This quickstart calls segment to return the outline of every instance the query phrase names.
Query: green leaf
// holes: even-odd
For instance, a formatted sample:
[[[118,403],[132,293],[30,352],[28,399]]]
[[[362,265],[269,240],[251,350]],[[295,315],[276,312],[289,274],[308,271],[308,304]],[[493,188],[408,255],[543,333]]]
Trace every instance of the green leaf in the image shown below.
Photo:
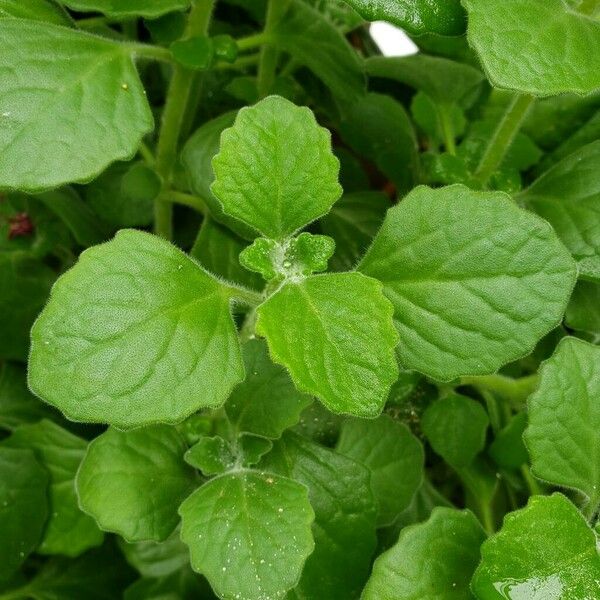
[[[0,69],[5,72],[0,99],[0,187],[39,191],[74,181],[86,181],[100,173],[110,162],[130,157],[136,150],[142,137],[153,128],[153,119],[140,81],[127,47],[112,41],[75,30],[37,22],[9,19],[0,20],[0,37],[3,41],[3,50],[0,59]]]
[[[378,504],[378,525],[383,526],[392,523],[398,515],[409,506],[415,493],[422,483],[424,462],[424,454],[422,446],[405,425],[385,415],[375,420],[366,420],[352,419],[344,422],[337,446],[337,451],[367,466],[371,472],[371,486]]]
[[[195,194],[202,198],[210,211],[210,215],[219,223],[223,224],[244,239],[253,239],[258,234],[252,228],[238,220],[229,216],[223,212],[223,206],[212,193],[211,186],[215,178],[212,165],[213,158],[219,151],[222,132],[233,125],[236,116],[236,112],[227,112],[205,123],[197,129],[184,146],[181,156],[182,163],[187,173],[191,187]]]
[[[213,437],[203,437],[185,453],[184,459],[190,465],[202,471],[205,476],[209,476],[219,474],[231,469],[235,463],[235,457],[228,443],[222,437],[217,436]]]
[[[239,255],[247,245],[245,241],[229,229],[218,222],[210,216],[206,216],[203,221],[197,237],[189,254],[197,260],[209,271],[218,276],[241,285],[260,290],[265,285],[261,277],[242,266],[239,261]]]
[[[459,0],[389,0],[344,0],[365,19],[371,21],[383,20],[398,26],[410,33],[416,35],[431,33],[453,36],[462,34],[465,29],[465,14]]]
[[[50,513],[42,541],[37,551],[42,554],[62,554],[72,557],[77,556],[90,548],[101,544],[104,536],[91,518],[80,510],[74,484],[75,476],[85,452],[87,445],[86,441],[74,435],[51,421],[45,419],[34,424],[22,425],[2,444],[8,447],[26,449],[32,449],[42,465],[46,467],[50,475],[49,500]]]
[[[550,96],[569,92],[586,94],[600,87],[600,54],[589,51],[600,43],[600,24],[569,9],[562,0],[516,0],[500,3],[495,0],[463,0],[468,13],[468,41],[477,52],[489,79],[495,87],[515,90],[539,96]]]
[[[2,534],[2,543],[0,543],[0,582],[11,576],[37,546],[41,538],[48,513],[47,490],[48,476],[46,471],[36,460],[33,452],[29,450],[8,448],[0,444],[0,530]]]
[[[397,340],[391,319],[392,307],[383,295],[379,282],[356,273],[341,273],[311,276],[303,280],[287,283],[258,308],[257,333],[266,337],[273,360],[287,367],[296,386],[302,391],[316,396],[333,412],[372,417],[380,413],[390,388],[398,373],[394,350]],[[370,312],[364,312],[364,306],[369,306]]]
[[[123,596],[123,600],[185,600],[212,599],[217,598],[212,593],[207,582],[188,567],[163,577],[138,579],[135,583],[128,587]]]
[[[441,57],[418,54],[413,56],[403,57],[396,57],[374,56],[366,60],[365,65],[366,70],[370,77],[378,77],[391,79],[400,82],[425,93],[437,103],[446,105],[457,104],[468,104],[474,93],[485,79],[484,74],[472,66]]]
[[[50,418],[58,415],[49,406],[33,396],[27,387],[25,369],[16,363],[4,362],[0,366],[0,428],[12,431],[21,425],[36,422],[45,417]]]
[[[489,448],[489,454],[498,466],[509,469],[517,469],[528,462],[529,456],[522,439],[527,423],[527,412],[521,412],[513,416],[506,426],[499,431]]]
[[[396,544],[377,558],[374,564],[372,574],[361,597],[364,600],[401,600],[470,600],[469,581],[479,561],[479,546],[486,537],[475,516],[468,510],[461,511],[444,507],[436,507],[426,522],[404,528]]]
[[[335,253],[330,261],[332,268],[339,271],[352,270],[364,253],[381,225],[387,209],[391,205],[388,199],[383,193],[375,192],[356,192],[349,194],[345,194],[320,221],[321,227],[324,233],[334,238],[336,245]]]
[[[223,131],[219,153],[215,156],[212,163],[216,178],[211,187],[213,192],[222,204],[225,213],[246,223],[267,237],[278,239],[286,237],[327,212],[342,193],[338,182],[339,162],[331,151],[331,134],[318,125],[312,112],[307,107],[298,107],[281,97],[271,95],[254,106],[240,109],[232,128]]]
[[[108,16],[114,17],[123,16],[141,16],[151,18],[155,18],[167,13],[174,11],[186,9],[190,4],[190,0],[58,0],[63,4],[74,10],[83,12],[98,11]]]
[[[291,599],[320,598],[345,600],[357,597],[367,578],[376,541],[375,530],[376,506],[369,484],[370,474],[367,468],[348,458],[292,432],[287,432],[276,444],[261,466],[292,478],[308,487],[310,502],[315,512],[313,531],[315,542],[315,549],[306,562],[299,584],[286,598]]]
[[[24,361],[27,357],[29,345],[29,330],[36,316],[43,307],[56,274],[45,264],[32,258],[21,252],[0,252],[0,332],[0,358]]]
[[[375,162],[377,166],[396,186],[400,192],[408,191],[414,184],[418,161],[416,136],[408,115],[401,104],[389,96],[370,93],[362,97],[348,108],[340,125],[340,132],[344,140],[357,152],[367,160]]]
[[[280,599],[298,582],[305,560],[315,547],[310,529],[315,515],[309,503],[306,488],[299,483],[280,476],[245,470],[215,478],[198,489],[181,505],[182,527],[181,538],[190,548],[192,567],[204,575],[221,598],[263,598]]]
[[[70,419],[87,422],[102,422],[125,428],[158,422],[178,422],[202,407],[222,405],[235,384],[243,378],[243,368],[237,335],[229,310],[230,292],[179,250],[160,238],[135,230],[123,230],[111,241],[84,251],[76,265],[57,282],[47,305],[32,329],[32,343],[29,366],[29,384],[35,393],[65,413]]]
[[[104,241],[108,236],[107,228],[99,215],[94,212],[87,204],[83,202],[77,193],[72,188],[64,188],[60,190],[55,190],[36,195],[35,198],[41,202],[64,222],[76,241],[82,246],[90,246]]]
[[[214,54],[214,49],[212,41],[208,36],[196,36],[183,40],[176,40],[170,47],[173,56],[178,63],[188,69],[201,71],[209,69],[213,62]]]
[[[533,496],[526,507],[507,515],[501,530],[483,543],[481,548],[482,560],[473,578],[471,586],[474,593],[480,600],[524,599],[537,600],[579,600],[597,596],[600,573],[600,559],[596,547],[596,537],[572,503],[559,493],[551,496]]]
[[[481,404],[470,398],[457,394],[451,394],[430,405],[423,414],[422,421],[422,430],[435,452],[444,458],[449,465],[459,468],[469,465],[485,445],[486,433],[489,421],[486,411]]]
[[[365,93],[365,80],[363,67],[358,55],[339,30],[325,17],[302,0],[289,0],[287,9],[280,20],[268,34],[270,41],[280,49],[290,54],[294,60],[310,69],[330,90],[341,105],[350,104]]]
[[[113,600],[117,597],[121,597],[122,589],[132,580],[132,572],[119,556],[117,548],[113,544],[105,543],[103,547],[88,552],[74,560],[67,560],[63,558],[56,558],[45,563],[32,579],[27,583],[23,593],[16,596],[18,598],[25,597],[40,600],[80,600],[84,598],[88,600]]]
[[[600,284],[598,283],[583,281],[579,281],[575,287],[565,314],[565,323],[571,328],[577,331],[581,331],[596,335],[600,335]]]
[[[71,22],[66,13],[57,6],[50,0],[0,0],[0,19],[12,17],[22,19],[27,19],[61,25],[69,26]]]
[[[311,398],[299,392],[293,384],[287,371],[271,361],[265,342],[255,339],[246,342],[242,348],[246,373],[246,379],[234,389],[225,406],[226,413],[237,433],[249,433],[274,439],[278,438],[287,429],[299,422],[301,412],[311,403]]]
[[[587,496],[592,507],[600,502],[600,405],[598,401],[600,394],[600,348],[571,337],[561,339],[552,357],[541,366],[539,387],[529,399],[528,406],[529,420],[524,439],[532,459],[532,471],[537,477],[555,484],[578,490]]]
[[[184,463],[183,458],[186,446],[182,438],[175,428],[161,424],[126,432],[110,429],[91,442],[77,475],[76,486],[81,508],[96,519],[102,529],[119,533],[128,541],[164,540],[171,534],[178,522],[177,510],[180,503],[193,488],[196,482],[194,471]]]
[[[440,380],[449,381],[459,376],[490,373],[507,363],[531,352],[537,341],[559,323],[575,281],[576,271],[572,260],[548,223],[515,206],[508,196],[500,192],[475,192],[459,184],[434,190],[423,186],[416,188],[396,207],[390,209],[382,227],[359,267],[362,272],[383,282],[385,293],[395,307],[394,319],[402,340],[397,352],[403,365]]]
[[[535,181],[528,189],[518,196],[517,200],[550,222],[560,238],[579,263],[580,270],[584,277],[588,268],[600,272],[600,140],[582,148],[561,161]]]
[[[95,213],[102,216],[102,220],[109,226],[115,229],[123,227],[146,226],[152,222],[153,214],[153,200],[155,196],[152,180],[152,176],[148,176],[148,170],[143,167],[142,163],[132,163],[118,162],[113,164],[83,189],[85,199]]]
[[[126,559],[143,577],[154,578],[167,576],[189,565],[189,554],[188,549],[180,539],[179,529],[176,529],[167,539],[161,542],[148,541],[132,543],[128,543],[119,538],[120,547]]]

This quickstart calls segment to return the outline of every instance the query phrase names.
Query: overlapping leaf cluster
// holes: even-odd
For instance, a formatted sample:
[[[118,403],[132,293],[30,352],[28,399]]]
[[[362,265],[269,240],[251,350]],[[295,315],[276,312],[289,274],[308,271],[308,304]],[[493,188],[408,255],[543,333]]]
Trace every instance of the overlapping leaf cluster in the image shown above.
[[[250,600],[590,599],[600,597],[598,540],[600,500],[600,4],[594,0],[378,0],[220,0],[0,0],[0,600],[211,598]],[[405,29],[420,50],[412,57],[383,57],[368,34],[368,21],[382,19]]]

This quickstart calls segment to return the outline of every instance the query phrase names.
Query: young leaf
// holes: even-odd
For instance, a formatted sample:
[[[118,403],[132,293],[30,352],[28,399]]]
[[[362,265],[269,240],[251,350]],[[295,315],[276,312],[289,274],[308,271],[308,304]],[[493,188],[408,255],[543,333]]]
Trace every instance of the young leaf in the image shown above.
[[[479,560],[479,546],[486,537],[475,516],[468,510],[461,511],[444,507],[436,507],[426,522],[404,528],[396,544],[378,557],[374,564],[372,573],[361,598],[365,600],[399,599],[408,600],[468,600],[472,597],[469,592],[469,582]]]
[[[262,598],[280,599],[298,582],[305,560],[315,547],[310,529],[315,515],[308,500],[306,487],[285,477],[252,471],[240,471],[216,478],[203,485],[184,501],[179,510],[182,518],[182,539],[190,548],[192,567],[205,576],[220,597],[230,599],[237,597],[257,599]]]
[[[485,409],[476,401],[458,394],[451,394],[450,396],[440,399],[429,406],[424,413],[422,419],[422,429],[432,447],[449,465],[459,468],[469,465],[478,453],[483,449],[489,420]]]
[[[516,207],[505,194],[498,192],[474,192],[460,184],[434,190],[423,186],[416,188],[396,207],[390,209],[382,227],[359,267],[362,272],[383,282],[385,293],[395,307],[395,323],[402,340],[398,352],[403,365],[440,380],[448,381],[462,375],[492,373],[501,366],[530,352],[541,337],[557,325],[561,318],[575,282],[576,270],[573,261],[548,224],[534,215]]]
[[[551,358],[542,365],[540,372],[540,385],[530,398],[528,404],[529,421],[524,438],[532,460],[532,471],[537,477],[555,484],[578,490],[585,494],[594,508],[600,501],[600,381],[600,348],[571,337],[566,337],[561,340]]]
[[[344,600],[357,597],[368,575],[372,555],[376,542],[375,530],[376,506],[369,484],[370,473],[368,469],[348,458],[292,432],[286,432],[260,466],[292,478],[308,487],[310,502],[315,512],[313,531],[315,542],[315,549],[306,562],[300,581],[294,590],[288,595],[289,599],[323,598]]]
[[[269,33],[269,39],[280,49],[291,54],[294,60],[310,69],[330,90],[340,105],[350,104],[365,93],[365,79],[363,67],[357,54],[342,34],[325,17],[302,0],[290,0],[286,11],[280,20]]]
[[[60,0],[61,3],[72,9],[77,11],[88,12],[97,11],[112,17],[127,16],[141,16],[149,18],[156,18],[162,15],[173,11],[184,10],[190,5],[190,0],[79,0]]]
[[[579,281],[575,287],[565,314],[565,323],[571,328],[577,331],[581,331],[596,335],[600,335],[600,282],[596,283],[595,282]]]
[[[43,307],[51,286],[56,276],[55,272],[42,262],[36,260],[21,252],[0,252],[0,332],[0,358],[12,360],[26,360],[29,346],[29,330],[36,316]]]
[[[0,60],[0,69],[5,73],[0,98],[0,187],[39,191],[74,181],[86,181],[98,174],[112,161],[130,157],[136,150],[142,137],[153,128],[153,119],[140,81],[127,47],[107,39],[70,29],[43,23],[12,19],[0,20],[0,38],[4,41]]]
[[[315,395],[333,412],[372,417],[380,413],[390,388],[398,373],[394,350],[397,340],[391,317],[392,307],[383,295],[379,282],[356,273],[341,273],[311,276],[299,281],[287,283],[258,308],[257,332],[266,338],[274,361],[287,367],[296,386],[302,391]],[[369,306],[369,312],[364,311],[364,306]]]
[[[459,0],[392,0],[344,0],[365,19],[371,21],[383,20],[398,26],[410,33],[416,35],[431,33],[450,36],[459,35],[464,32],[466,19]]]
[[[431,56],[424,54],[418,54],[413,56],[399,57],[374,56],[365,61],[366,70],[370,77],[377,77],[393,79],[425,93],[437,103],[446,105],[468,103],[477,87],[486,79],[480,71],[472,66],[441,57]]]
[[[53,289],[49,302],[32,329],[32,343],[29,366],[29,382],[32,390],[46,401],[62,410],[70,419],[88,422],[102,422],[125,428],[158,422],[177,422],[204,406],[218,406],[224,402],[234,385],[243,378],[243,368],[236,331],[229,310],[229,291],[175,247],[158,237],[134,230],[123,230],[110,242],[86,250],[72,269],[61,277]]]
[[[600,140],[584,147],[561,161],[540,177],[525,191],[518,196],[517,200],[550,222],[560,238],[577,260],[581,275],[586,277],[588,269],[594,279],[600,278]]]
[[[182,438],[175,428],[157,425],[125,432],[119,431],[111,428],[91,442],[77,474],[76,485],[81,508],[96,519],[102,529],[119,533],[128,541],[164,540],[171,534],[178,522],[177,508],[194,487],[196,480],[193,470],[184,463],[183,458],[186,446]]]
[[[366,420],[352,419],[344,422],[337,446],[337,451],[367,466],[371,472],[371,486],[378,504],[378,526],[390,524],[402,511],[408,507],[423,478],[424,454],[422,446],[405,425],[385,415],[375,420]]]
[[[330,261],[331,268],[340,271],[352,270],[367,249],[382,223],[387,209],[390,205],[389,199],[382,193],[376,192],[357,192],[349,194],[345,194],[320,221],[321,227],[324,233],[334,238],[336,245],[335,252]]]
[[[213,437],[203,437],[185,453],[185,461],[192,466],[202,471],[205,476],[209,476],[222,473],[232,468],[235,463],[235,457],[226,441],[220,437],[217,436]]]
[[[600,23],[569,9],[563,0],[514,0],[500,3],[495,0],[462,0],[468,14],[468,41],[477,52],[489,79],[494,86],[541,96],[557,95],[569,92],[586,94],[600,88],[600,54],[589,51],[600,43]]]
[[[340,125],[340,132],[345,141],[357,152],[367,160],[373,161],[377,166],[396,186],[400,192],[408,191],[414,184],[418,161],[416,136],[411,122],[402,105],[392,97],[380,94],[370,93],[363,96],[348,108]]]
[[[227,416],[238,433],[249,433],[274,439],[280,437],[283,431],[293,426],[299,421],[302,410],[310,404],[311,398],[296,389],[287,372],[283,367],[272,362],[269,356],[266,344],[262,341],[256,339],[247,341],[242,348],[247,378],[234,389],[225,406]]]
[[[326,213],[342,193],[338,182],[339,162],[331,150],[330,133],[318,125],[311,111],[304,107],[298,107],[281,97],[271,95],[254,106],[240,110],[232,127],[222,132],[220,152],[214,158],[212,163],[216,179],[210,188],[222,204],[225,213],[246,223],[267,237],[278,239],[284,238]]]
[[[28,450],[8,448],[0,444],[0,530],[2,534],[2,543],[0,543],[0,583],[12,575],[39,543],[48,513],[47,492],[48,475],[46,471],[37,461],[32,451]]]
[[[52,2],[52,0],[0,0],[0,19],[9,18],[27,19],[67,26],[72,24],[66,12]]]
[[[29,423],[34,423],[45,417],[50,418],[60,416],[52,408],[35,397],[27,388],[25,368],[15,363],[3,362],[0,366],[0,428],[12,431],[21,425]]]
[[[50,514],[38,552],[42,554],[61,554],[73,557],[78,555],[92,547],[100,545],[104,536],[91,518],[79,509],[74,482],[77,470],[84,455],[87,444],[84,440],[76,436],[52,422],[44,419],[36,423],[19,427],[2,445],[13,448],[32,449],[42,465],[46,467],[50,475],[49,500]]]
[[[559,493],[551,496],[533,496],[526,507],[507,515],[501,530],[483,543],[481,548],[482,560],[474,575],[471,586],[473,593],[481,600],[500,600],[507,598],[574,600],[596,597],[600,578],[600,558],[596,549],[596,537],[572,503]]]

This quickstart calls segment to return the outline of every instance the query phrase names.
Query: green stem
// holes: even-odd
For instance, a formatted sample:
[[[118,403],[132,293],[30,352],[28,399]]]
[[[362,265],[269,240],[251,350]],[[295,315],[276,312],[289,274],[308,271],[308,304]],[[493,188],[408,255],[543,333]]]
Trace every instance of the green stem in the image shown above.
[[[194,81],[194,71],[189,70],[180,65],[175,65],[163,112],[160,132],[156,152],[156,169],[163,181],[163,191],[170,188],[172,174],[177,158],[180,133]],[[188,19],[185,37],[190,37],[206,34],[214,5],[214,0],[200,0],[194,4]],[[159,197],[155,202],[154,215],[156,233],[167,239],[172,239],[172,206]]]
[[[539,495],[543,493],[538,483],[532,475],[529,466],[525,464],[521,466],[521,472],[529,490],[530,495]]]
[[[166,190],[160,194],[159,199],[163,202],[171,202],[187,206],[202,214],[206,214],[206,204],[203,199],[197,196],[174,190]]]
[[[525,95],[516,95],[513,99],[493,134],[477,168],[475,175],[483,185],[487,184],[493,173],[499,168],[535,99],[533,96]]]
[[[231,296],[252,307],[255,307],[261,304],[265,299],[263,294],[253,291],[243,287],[234,285],[229,285],[227,288]]]
[[[536,389],[538,382],[538,375],[535,374],[515,379],[499,374],[493,374],[482,376],[467,376],[460,379],[459,385],[469,385],[474,387],[481,392],[483,390],[492,392],[502,399],[508,402],[516,408],[522,408],[523,404],[531,393]]]
[[[237,40],[237,45],[239,50],[243,51],[260,47],[267,41],[268,35],[264,32],[259,33],[251,35]]]
[[[268,38],[272,30],[279,21],[287,8],[289,0],[269,0],[267,8],[264,33],[266,40],[262,47],[260,57],[258,72],[258,79],[257,84],[259,96],[264,97],[271,91],[274,82],[279,54],[277,47],[270,43]]]
[[[490,392],[486,390],[479,390],[486,404],[488,414],[490,419],[490,424],[495,435],[502,429],[502,418],[497,398]]]
[[[158,46],[140,43],[126,43],[135,57],[138,58],[170,63],[173,62],[172,52],[169,49]]]
[[[582,510],[583,514],[590,524],[592,526],[594,526],[598,513],[600,509],[600,497],[596,496],[591,498]]]
[[[443,104],[438,106],[438,116],[444,140],[444,144],[447,152],[452,155],[456,155],[455,135],[453,125],[451,118],[450,109],[448,105]]]
[[[141,156],[148,166],[153,167],[155,163],[155,159],[154,155],[151,150],[146,143],[142,142],[141,141],[138,151]]]
[[[234,63],[220,63],[213,67],[213,69],[218,70],[240,70],[258,63],[260,59],[260,55],[258,53],[250,55],[239,57]]]

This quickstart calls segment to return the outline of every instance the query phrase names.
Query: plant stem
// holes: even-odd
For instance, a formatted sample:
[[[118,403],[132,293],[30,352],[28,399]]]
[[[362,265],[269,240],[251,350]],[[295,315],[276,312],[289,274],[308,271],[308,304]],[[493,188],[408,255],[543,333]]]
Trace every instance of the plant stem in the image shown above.
[[[539,495],[543,493],[538,483],[532,475],[529,466],[525,464],[521,466],[521,472],[529,490],[530,495]]]
[[[492,392],[502,399],[508,402],[515,408],[521,408],[527,397],[536,389],[538,382],[538,375],[535,374],[515,379],[499,374],[491,374],[493,375],[475,376],[467,376],[460,379],[460,385],[471,385],[480,391],[485,390]]]
[[[261,51],[258,72],[258,80],[257,84],[259,97],[265,97],[270,91],[274,82],[279,53],[277,48],[269,42],[269,35],[273,28],[278,23],[288,6],[289,0],[269,0],[267,8],[264,33],[265,39]]]
[[[265,299],[263,294],[250,290],[246,288],[234,285],[226,286],[232,297],[233,297],[252,307],[255,307],[261,304]]]
[[[452,155],[456,155],[455,135],[450,113],[450,106],[442,104],[438,106],[438,116],[444,140],[444,144],[447,152]]]
[[[495,435],[502,429],[502,418],[496,397],[490,392],[486,390],[479,390],[486,404],[488,414],[490,419],[490,424]]]
[[[163,190],[169,190],[173,169],[177,158],[179,138],[194,80],[194,72],[179,65],[175,65],[168,91],[162,117],[161,128],[156,151],[156,169],[163,181]],[[204,34],[207,32],[215,0],[199,0],[192,7],[186,28],[185,37],[191,37]],[[172,239],[172,206],[159,197],[155,202],[154,212],[155,224],[155,233],[167,239]]]
[[[204,200],[197,196],[174,190],[167,190],[162,192],[159,198],[164,202],[172,202],[186,206],[191,208],[202,214],[206,214],[206,204]]]
[[[138,58],[153,60],[164,62],[172,63],[173,61],[172,53],[169,49],[158,46],[140,43],[127,43],[127,45],[131,50],[135,57]]]
[[[243,51],[256,48],[261,46],[267,41],[268,37],[264,32],[259,33],[251,35],[237,40],[237,45],[239,50]]]
[[[535,99],[533,96],[525,95],[515,95],[492,136],[479,164],[475,174],[482,184],[486,185],[492,175],[498,168],[501,164]]]

